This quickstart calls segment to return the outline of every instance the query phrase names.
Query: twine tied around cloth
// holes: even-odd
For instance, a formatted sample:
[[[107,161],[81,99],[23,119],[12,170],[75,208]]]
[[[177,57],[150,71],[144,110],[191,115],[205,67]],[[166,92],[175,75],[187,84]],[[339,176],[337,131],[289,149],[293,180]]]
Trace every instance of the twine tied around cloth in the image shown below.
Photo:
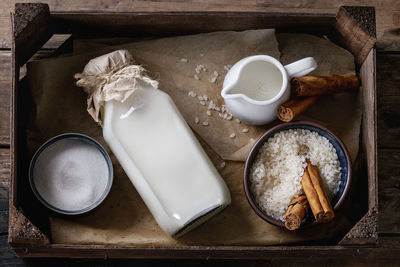
[[[73,76],[77,80],[76,85],[84,88],[84,91],[88,94],[87,105],[87,110],[94,120],[102,126],[103,120],[103,110],[105,102],[112,100],[123,102],[138,88],[139,80],[158,89],[158,82],[152,79],[147,76],[145,68],[139,65],[133,65],[132,61],[122,65],[114,68],[111,71],[94,74],[78,73]]]

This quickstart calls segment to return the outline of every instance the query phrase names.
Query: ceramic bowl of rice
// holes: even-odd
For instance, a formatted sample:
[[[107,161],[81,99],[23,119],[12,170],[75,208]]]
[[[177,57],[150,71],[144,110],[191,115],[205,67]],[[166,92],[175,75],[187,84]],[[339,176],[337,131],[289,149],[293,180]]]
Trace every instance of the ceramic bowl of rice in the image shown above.
[[[266,221],[277,226],[284,227],[284,222],[283,218],[291,200],[304,193],[301,184],[301,178],[307,165],[306,159],[310,160],[312,164],[317,166],[326,191],[335,213],[343,203],[349,189],[351,178],[351,162],[346,148],[339,138],[326,128],[316,123],[308,121],[299,121],[280,124],[267,131],[254,145],[246,161],[244,172],[244,190],[250,205],[259,216]],[[316,224],[311,215],[302,222],[301,228]]]

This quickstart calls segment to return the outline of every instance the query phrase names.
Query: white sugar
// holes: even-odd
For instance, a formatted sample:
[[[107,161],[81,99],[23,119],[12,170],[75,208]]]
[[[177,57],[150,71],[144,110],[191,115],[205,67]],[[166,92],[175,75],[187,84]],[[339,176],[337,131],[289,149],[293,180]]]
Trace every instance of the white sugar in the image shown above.
[[[47,203],[59,209],[67,211],[76,211],[84,209],[95,203],[102,195],[106,189],[108,181],[109,172],[106,160],[101,152],[95,146],[83,141],[74,139],[64,139],[56,142],[47,147],[37,158],[33,171],[33,181],[38,192]]]

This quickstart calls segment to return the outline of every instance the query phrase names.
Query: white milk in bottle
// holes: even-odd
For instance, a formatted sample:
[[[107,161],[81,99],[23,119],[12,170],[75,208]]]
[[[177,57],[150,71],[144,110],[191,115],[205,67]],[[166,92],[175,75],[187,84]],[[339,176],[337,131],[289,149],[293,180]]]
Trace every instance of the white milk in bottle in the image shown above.
[[[135,86],[131,78],[120,74],[119,80],[114,83],[112,87],[124,88],[135,87],[135,89],[123,102],[119,101],[118,97],[104,102],[104,107],[102,114],[104,138],[138,192],[144,201],[159,225],[165,232],[174,237],[179,237],[216,214],[230,203],[230,196],[227,186],[204,151],[172,100],[169,95],[157,89],[144,80],[137,77]],[[128,64],[131,59],[130,53],[125,50],[119,50],[91,60],[86,67],[82,75],[99,75]],[[114,88],[110,94],[117,94],[119,89]],[[106,84],[102,90],[109,90]]]

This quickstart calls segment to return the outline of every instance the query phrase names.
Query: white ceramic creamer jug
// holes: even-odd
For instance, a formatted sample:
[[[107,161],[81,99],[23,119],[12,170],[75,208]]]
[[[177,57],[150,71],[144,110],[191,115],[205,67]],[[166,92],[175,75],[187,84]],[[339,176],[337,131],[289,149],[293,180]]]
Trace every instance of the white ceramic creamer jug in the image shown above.
[[[260,125],[268,123],[275,119],[277,108],[290,98],[290,85],[289,80],[294,77],[304,76],[314,70],[317,66],[316,61],[311,57],[305,58],[284,66],[277,60],[271,56],[263,55],[255,55],[243,59],[234,64],[225,77],[221,94],[225,101],[227,107],[234,116],[243,121],[250,124]]]

